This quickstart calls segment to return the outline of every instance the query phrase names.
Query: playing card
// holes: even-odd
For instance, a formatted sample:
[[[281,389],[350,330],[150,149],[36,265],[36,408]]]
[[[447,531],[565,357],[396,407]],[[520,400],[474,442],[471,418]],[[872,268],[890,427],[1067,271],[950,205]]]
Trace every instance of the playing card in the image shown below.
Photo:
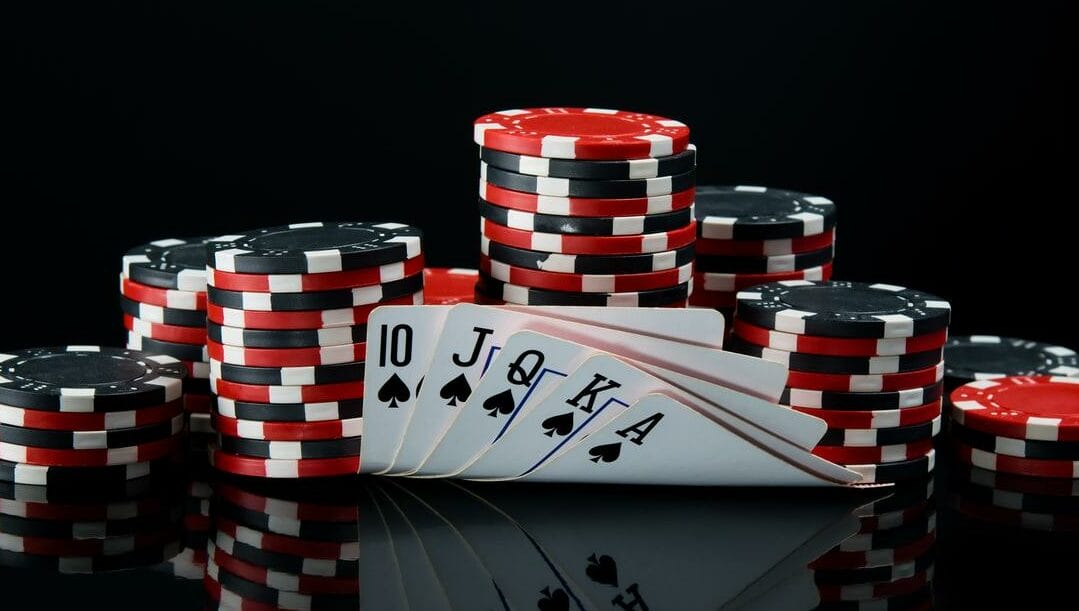
[[[508,337],[516,331],[544,321],[557,328],[571,328],[582,337],[615,334],[630,343],[640,335],[608,327],[608,323],[622,327],[635,323],[650,334],[671,335],[680,339],[690,335],[697,336],[697,341],[707,341],[707,337],[683,326],[687,321],[685,316],[672,316],[670,309],[608,308],[580,308],[580,314],[593,317],[592,324],[585,324],[507,309],[469,304],[460,304],[453,307],[446,320],[432,357],[424,386],[420,391],[393,466],[388,474],[412,474],[420,467],[470,397],[479,380]],[[706,324],[703,332],[722,327],[712,316],[700,317]],[[717,344],[722,342],[722,335],[713,339]],[[664,325],[675,330],[663,333]],[[379,429],[366,428],[369,434]],[[775,395],[783,389],[781,384]],[[765,365],[770,371],[773,365]]]
[[[372,609],[384,609],[388,611],[408,611],[408,606],[403,585],[401,581],[401,572],[393,546],[393,542],[378,505],[372,495],[374,487],[368,484],[360,502],[361,517],[358,524],[362,552],[359,557],[360,603],[361,608]],[[378,584],[378,588],[364,587],[364,584]]]
[[[382,473],[388,470],[392,465],[425,375],[439,334],[451,306],[384,306],[375,309],[367,319],[367,360],[365,366],[364,428],[366,433],[361,448],[361,471],[369,473]]]
[[[630,408],[616,410],[616,416],[608,419],[605,427],[570,447],[544,465],[543,458],[533,463],[533,471],[524,471],[522,479],[542,481],[637,484],[761,486],[766,485],[795,486],[829,486],[852,483],[860,479],[858,475],[799,449],[800,454],[781,453],[765,449],[690,407],[665,395],[654,394],[643,398]],[[472,467],[478,465],[496,453],[503,444],[497,444]],[[493,473],[493,464],[485,473]],[[541,404],[532,413],[540,412]],[[471,467],[461,475],[470,474]]]
[[[390,532],[404,590],[409,609],[440,610],[451,611],[452,608],[446,596],[415,530],[392,500],[379,486],[375,492],[382,516]]]

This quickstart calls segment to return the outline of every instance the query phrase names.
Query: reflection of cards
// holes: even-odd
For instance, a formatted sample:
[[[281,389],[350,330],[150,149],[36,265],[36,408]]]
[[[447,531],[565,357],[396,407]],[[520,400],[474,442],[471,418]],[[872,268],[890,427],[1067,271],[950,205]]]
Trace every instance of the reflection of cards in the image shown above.
[[[362,471],[415,477],[697,485],[840,485],[856,482],[859,476],[808,452],[826,431],[825,422],[774,403],[787,382],[783,366],[721,350],[723,318],[715,311],[635,308],[507,308],[462,304],[454,306],[380,307],[369,318]]]

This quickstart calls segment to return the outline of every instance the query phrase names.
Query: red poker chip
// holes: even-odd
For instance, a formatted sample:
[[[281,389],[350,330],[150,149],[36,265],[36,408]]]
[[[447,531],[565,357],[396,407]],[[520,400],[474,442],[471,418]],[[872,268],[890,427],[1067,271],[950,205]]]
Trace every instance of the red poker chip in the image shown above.
[[[156,460],[175,454],[181,446],[183,435],[173,435],[166,438],[140,445],[105,449],[51,449],[16,445],[0,441],[0,460],[36,465],[63,467],[97,467],[129,464]]]
[[[1044,376],[1015,376],[970,382],[954,390],[950,397],[953,406],[952,417],[959,423],[970,428],[1000,436],[1029,440],[1058,441],[1079,441],[1079,378]]]
[[[759,273],[736,273],[696,272],[694,276],[696,286],[703,290],[735,293],[746,288],[770,282],[793,280],[827,280],[831,279],[833,263],[829,262],[819,266],[798,270],[783,272]]]
[[[494,205],[524,212],[582,217],[610,217],[633,216],[668,213],[684,209],[694,205],[695,189],[689,189],[666,195],[631,198],[589,198],[546,196],[507,189],[481,180],[479,190],[480,198]]]
[[[127,330],[132,331],[144,337],[172,342],[199,345],[205,343],[207,335],[206,328],[176,326],[150,322],[124,314],[123,319],[124,325]]]
[[[695,248],[698,254],[707,255],[736,256],[772,256],[792,254],[815,251],[826,248],[832,245],[834,241],[834,229],[822,233],[794,238],[780,239],[752,240],[729,240],[698,237]]]
[[[211,453],[211,462],[215,468],[228,473],[256,477],[290,479],[352,475],[360,473],[360,456],[350,456],[322,459],[269,459],[239,456],[227,453],[215,448]]]
[[[584,293],[608,293],[631,292],[659,289],[686,283],[692,278],[692,263],[682,267],[654,272],[631,274],[579,274],[544,271],[510,265],[492,259],[485,255],[480,255],[480,270],[497,280],[516,285],[548,290]]]
[[[474,141],[480,146],[506,152],[547,158],[613,160],[664,157],[685,151],[689,143],[689,128],[681,122],[655,115],[628,111],[572,107],[551,107],[504,110],[478,117],[474,123]]]
[[[827,570],[848,569],[853,570],[876,567],[894,566],[911,562],[929,552],[934,548],[936,541],[936,532],[934,531],[914,542],[900,547],[861,551],[847,551],[831,550],[810,563],[810,568],[814,570]]]
[[[357,505],[335,505],[302,501],[295,501],[266,497],[224,482],[215,485],[214,493],[236,506],[281,518],[329,522],[353,522],[361,518]]]
[[[207,350],[210,358],[229,364],[259,367],[293,367],[338,364],[365,360],[366,343],[320,347],[269,349],[226,346],[208,339]]]
[[[734,334],[756,345],[793,352],[838,356],[865,357],[880,356],[895,356],[940,349],[947,340],[947,328],[915,337],[878,339],[870,338],[837,338],[786,333],[757,326],[741,320],[735,320],[733,327]]]
[[[291,386],[246,384],[211,378],[212,389],[218,396],[238,401],[266,403],[311,403],[330,402],[364,397],[364,384],[363,380],[324,384]]]
[[[211,540],[208,544],[208,558],[221,569],[248,581],[260,584],[279,591],[309,594],[359,594],[359,577],[353,578],[307,575],[294,575],[251,564],[231,556],[216,546]]]
[[[480,224],[482,235],[494,241],[514,247],[544,252],[567,254],[617,255],[622,254],[645,254],[673,250],[692,244],[696,238],[696,220],[684,227],[670,231],[647,234],[616,236],[588,236],[534,232],[511,228],[494,223],[487,219],[481,219]]]
[[[921,424],[931,421],[941,415],[942,399],[937,400],[920,406],[889,410],[834,410],[791,406],[792,409],[824,420],[830,428],[859,429],[880,429]]]
[[[931,385],[943,379],[944,363],[942,362],[937,365],[920,370],[890,374],[876,374],[862,375],[813,373],[794,371],[789,371],[787,386],[799,389],[849,392],[871,392],[894,391]]]
[[[360,548],[358,541],[331,542],[306,539],[274,533],[265,532],[247,527],[227,518],[219,516],[214,519],[218,533],[223,533],[235,540],[261,550],[304,557],[311,559],[336,560],[358,560]],[[353,462],[359,462],[357,457]]]
[[[380,266],[332,272],[301,274],[250,274],[222,271],[208,267],[207,285],[226,290],[249,292],[284,293],[296,293],[339,290],[383,284],[418,274],[424,269],[424,258],[422,254],[404,261],[385,264]]]
[[[173,309],[188,310],[205,310],[207,304],[205,291],[190,291],[153,287],[136,282],[128,278],[121,273],[120,278],[120,291],[122,295],[134,301]]]
[[[224,435],[246,439],[254,439],[276,441],[298,441],[336,439],[361,436],[363,417],[340,420],[331,420],[311,422],[278,422],[247,420],[239,420],[218,415],[213,418],[215,429]]]
[[[817,446],[813,448],[812,453],[826,460],[843,465],[882,464],[910,460],[924,456],[933,450],[933,439],[929,439],[910,443],[871,447]]]
[[[93,431],[123,429],[155,424],[168,421],[183,411],[183,401],[179,399],[165,404],[128,411],[106,412],[55,412],[0,405],[0,423],[19,427],[60,431]]]
[[[380,306],[387,305],[419,305],[423,303],[423,291],[411,295],[356,307],[327,310],[297,311],[253,311],[222,307],[211,303],[207,304],[207,319],[216,323],[232,327],[274,330],[316,329],[365,324],[371,311]]]
[[[475,303],[475,285],[478,280],[478,271],[473,269],[459,268],[425,268],[423,272],[424,276],[424,305],[451,305],[459,303]]]
[[[956,456],[965,464],[987,470],[1034,477],[1058,478],[1079,479],[1079,461],[1055,459],[1041,459],[1014,457],[995,453],[971,447],[957,440],[953,440]]]

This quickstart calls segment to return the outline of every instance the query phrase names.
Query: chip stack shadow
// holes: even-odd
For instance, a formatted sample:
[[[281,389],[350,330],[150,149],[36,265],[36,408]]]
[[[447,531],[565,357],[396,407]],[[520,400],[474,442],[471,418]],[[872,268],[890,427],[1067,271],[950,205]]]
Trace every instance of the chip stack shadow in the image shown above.
[[[417,305],[423,303],[423,259],[420,230],[399,223],[337,222],[292,224],[218,237],[207,241],[208,345],[211,390],[217,395],[213,422],[220,437],[210,457],[216,469],[234,474],[273,478],[324,477],[359,473],[366,350],[366,320],[371,311],[381,305]]]
[[[533,108],[495,112],[476,119],[473,138],[480,147],[479,205],[481,241],[480,274],[477,291],[487,302],[533,305],[684,307],[690,292],[696,223],[693,218],[696,150],[689,142],[689,128],[677,121],[640,113],[590,108]]]

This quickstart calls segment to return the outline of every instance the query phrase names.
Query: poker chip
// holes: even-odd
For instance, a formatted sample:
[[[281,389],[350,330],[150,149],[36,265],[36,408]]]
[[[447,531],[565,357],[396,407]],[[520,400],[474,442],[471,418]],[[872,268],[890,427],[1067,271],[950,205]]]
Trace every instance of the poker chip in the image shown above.
[[[289,574],[243,561],[218,548],[210,541],[208,548],[208,558],[221,569],[254,583],[258,583],[274,589],[290,592],[348,594],[359,595],[359,577],[345,578]]]
[[[418,229],[397,223],[379,223],[357,222],[329,223],[313,222],[266,228],[243,233],[212,238],[207,243],[209,267],[226,272],[250,274],[306,274],[341,271],[369,267],[404,261],[419,256],[421,249],[421,233]]]
[[[686,209],[694,205],[695,189],[691,188],[670,194],[632,198],[583,198],[540,195],[501,188],[484,180],[479,181],[479,198],[496,206],[525,212],[580,217],[610,217],[660,214]]]
[[[328,384],[322,384],[303,386],[281,386],[246,384],[211,378],[212,389],[218,396],[235,400],[268,403],[312,403],[364,397],[364,384],[363,380]]]
[[[1079,379],[1049,376],[1017,376],[971,382],[954,390],[950,397],[952,417],[958,424],[995,435],[1019,439],[1070,442],[1079,441]]]
[[[257,457],[239,456],[214,448],[210,455],[213,466],[222,471],[238,475],[267,478],[284,478],[288,479],[337,476],[359,474],[360,460],[359,455],[322,459],[266,459]]]
[[[1005,377],[1043,375],[1063,377],[1079,377],[1079,356],[1071,349],[1038,342],[1006,337],[976,335],[949,338],[945,346],[946,377],[964,382]]]
[[[854,392],[803,389],[789,387],[785,388],[778,403],[798,408],[865,411],[884,410],[900,410],[926,404],[943,398],[943,382],[935,382],[924,386],[892,391],[876,391]]]
[[[331,365],[296,367],[252,367],[228,364],[212,359],[210,365],[213,376],[220,379],[240,383],[275,386],[296,386],[329,384],[363,380],[365,369],[365,362],[353,362]]]
[[[260,420],[240,420],[217,415],[214,419],[215,429],[224,435],[246,439],[260,439],[270,441],[306,441],[326,439],[339,439],[343,437],[356,437],[363,434],[363,418],[340,419],[311,422],[271,422]]]
[[[221,436],[219,440],[219,446],[222,451],[241,456],[268,459],[302,460],[327,459],[356,456],[360,455],[361,436],[327,440],[299,441],[276,441],[238,438],[237,437]]]
[[[202,329],[205,325],[206,313],[202,311],[175,309],[135,301],[121,296],[120,301],[122,312],[126,315],[151,323],[165,324]]]
[[[155,355],[162,355],[183,361],[208,361],[207,346],[199,344],[190,344],[173,342],[147,337],[130,330],[127,335],[127,349],[139,351]]]
[[[845,468],[857,472],[862,478],[861,483],[886,483],[914,479],[933,472],[935,465],[935,450],[931,450],[923,456],[916,458],[880,464],[844,464]]]
[[[489,258],[509,265],[554,273],[591,274],[628,274],[649,273],[680,268],[693,263],[694,258],[693,245],[674,250],[647,254],[610,256],[600,255],[568,255],[518,248],[497,242],[485,237],[481,237],[481,253]]]
[[[88,487],[114,487],[118,485],[125,485],[132,480],[165,474],[171,471],[173,467],[170,461],[161,461],[134,463],[95,468],[63,467],[23,464],[0,459],[0,482],[52,487],[62,490],[84,490]]]
[[[693,243],[696,235],[694,222],[675,230],[633,235],[598,236],[587,236],[537,232],[515,229],[494,223],[487,219],[480,219],[480,229],[483,236],[493,241],[514,247],[544,252],[565,254],[605,255],[646,254],[674,250]]]
[[[831,427],[853,429],[882,429],[907,426],[929,422],[941,416],[942,400],[938,399],[929,403],[919,406],[892,410],[872,410],[868,411],[854,410],[832,410],[817,408],[791,407],[795,410],[822,419]]]
[[[110,347],[84,346],[66,346],[28,349],[0,355],[0,403],[10,406],[58,412],[124,411],[157,405],[179,399],[186,370],[175,359]]]
[[[136,318],[125,314],[123,317],[124,327],[128,330],[144,337],[175,343],[200,345],[204,344],[207,336],[206,330],[202,328],[178,326],[151,322]]]
[[[957,457],[966,464],[983,469],[1033,477],[1064,478],[1079,479],[1079,460],[1026,458],[1005,455],[969,446],[957,435],[954,444]]]
[[[27,428],[0,423],[0,443],[13,444],[40,448],[82,450],[93,449],[105,449],[139,445],[158,440],[178,434],[183,430],[184,418],[181,413],[169,420],[137,427],[96,431],[67,431]]]
[[[790,371],[788,375],[788,386],[810,390],[835,391],[850,393],[873,393],[897,391],[905,389],[932,385],[942,380],[944,366],[942,362],[934,366],[919,370],[899,373],[873,375],[816,373],[796,371]]]
[[[0,442],[0,460],[36,465],[66,467],[99,467],[130,464],[158,460],[175,454],[181,445],[182,436],[176,435],[170,437],[153,441],[138,445],[104,449],[55,449],[25,446],[7,442]]]
[[[839,428],[829,428],[818,443],[818,445],[852,447],[867,447],[906,444],[934,437],[940,432],[941,422],[939,416],[927,422],[911,425],[887,428],[865,429]]]
[[[358,268],[341,271],[304,274],[248,274],[229,272],[208,267],[208,285],[214,287],[231,291],[277,293],[301,293],[325,291],[344,290],[358,287],[380,285],[414,276],[422,272],[425,262],[424,258],[421,254],[406,260],[389,263],[375,267]]]
[[[537,108],[504,110],[478,117],[474,123],[474,141],[482,147],[512,153],[546,158],[599,160],[665,157],[685,151],[689,144],[689,128],[680,122],[655,115],[626,111],[590,108],[568,108]]]
[[[208,238],[192,238],[188,239],[163,239],[133,248],[123,256],[123,275],[135,282],[148,286],[192,292],[201,292],[206,290],[206,245]]]
[[[692,263],[673,269],[636,274],[575,274],[545,271],[513,266],[493,260],[489,257],[480,255],[480,271],[498,281],[539,289],[583,293],[612,293],[654,290],[681,284],[686,284],[692,280]]]
[[[276,349],[227,346],[208,340],[206,347],[208,358],[230,364],[258,367],[295,367],[349,363],[365,360],[366,343],[306,348],[284,348]]]
[[[685,300],[689,293],[689,283],[681,284],[665,288],[643,291],[611,293],[583,293],[543,290],[501,282],[481,273],[477,286],[477,290],[488,297],[522,305],[612,306],[658,307]]]
[[[742,320],[735,320],[732,330],[736,336],[747,342],[760,346],[791,352],[839,356],[865,357],[876,356],[896,356],[941,349],[947,339],[947,329],[942,329],[925,335],[906,338],[877,339],[869,338],[832,338],[786,333],[757,326]]]
[[[350,399],[341,401],[318,403],[273,404],[239,401],[218,397],[216,406],[218,416],[243,420],[251,420],[277,422],[320,422],[360,418],[363,414],[363,399]]]
[[[703,238],[699,235],[696,244],[696,252],[701,255],[737,256],[748,257],[763,257],[795,254],[821,250],[832,246],[835,238],[835,232],[834,228],[821,233],[799,237],[764,240],[745,240],[711,239]],[[702,225],[698,224],[698,233],[702,231]]]
[[[500,151],[484,147],[480,147],[480,160],[488,165],[517,173],[535,176],[593,180],[619,180],[651,178],[679,174],[692,170],[696,165],[696,148],[690,143],[684,151],[668,156],[656,158],[597,160],[562,159],[524,155]]]
[[[0,423],[17,427],[59,431],[92,431],[125,429],[144,426],[167,421],[182,413],[183,401],[178,399],[164,404],[126,411],[98,412],[57,412],[0,405]]]
[[[294,330],[275,330],[247,329],[222,325],[208,320],[206,337],[218,343],[233,346],[260,348],[292,348],[329,346],[362,343],[366,340],[366,325],[343,326],[324,329]]]
[[[699,187],[696,199],[696,214],[700,227],[700,237],[707,239],[736,240],[752,239],[756,240],[794,238],[824,233],[834,227],[836,217],[835,204],[826,198],[789,191],[750,186],[718,187]]]
[[[224,549],[229,549],[221,545],[221,534],[233,540],[266,552],[291,555],[303,557],[311,561],[318,560],[341,561],[355,561],[359,559],[360,546],[358,541],[346,541],[338,542],[309,540],[281,534],[265,532],[241,525],[225,517],[215,517],[215,525],[218,531],[214,542]]]
[[[834,250],[832,245],[819,250],[793,254],[768,256],[741,256],[707,255],[698,253],[696,258],[697,268],[703,272],[714,272],[749,274],[777,273],[797,271],[821,266],[830,262],[833,258]]]
[[[782,281],[759,286],[738,294],[739,318],[761,327],[794,334],[836,337],[889,338],[917,336],[946,328],[950,319],[950,305],[937,297],[895,285],[858,283],[841,281],[816,282],[806,281]]]
[[[954,423],[951,429],[951,433],[954,438],[972,447],[1001,455],[1035,459],[1059,459],[1075,461],[1079,461],[1079,442],[1071,441],[1053,441],[1020,439],[998,436]]]
[[[323,310],[348,308],[377,303],[414,294],[423,288],[423,274],[418,274],[384,284],[359,287],[345,290],[298,293],[270,293],[229,291],[215,287],[208,287],[208,299],[217,306],[248,311],[296,311]]]
[[[237,540],[228,534],[219,530],[213,540],[217,548],[237,559],[245,562],[295,575],[305,575],[335,577],[350,577],[359,573],[358,560],[313,558],[302,555],[263,549],[259,546],[262,537],[248,537],[249,543]],[[250,529],[245,529],[249,533],[257,532]]]
[[[745,288],[776,281],[789,280],[830,280],[832,273],[832,262],[820,266],[786,272],[758,274],[707,272],[695,272],[695,286],[704,291],[712,291],[730,293],[730,299],[734,300],[736,292]]]
[[[565,215],[554,215],[526,212],[500,207],[479,199],[479,215],[497,224],[517,230],[595,236],[611,236],[632,235],[670,231],[687,225],[693,220],[692,207],[660,214],[633,216],[599,217],[576,217]]]
[[[207,319],[216,323],[233,327],[278,330],[301,329],[316,329],[365,324],[368,316],[375,308],[384,305],[419,305],[423,303],[423,293],[420,291],[407,296],[382,302],[347,308],[306,311],[253,311],[219,306],[213,303],[207,304]]]
[[[475,303],[475,285],[478,279],[478,271],[474,269],[460,268],[425,268],[423,272],[424,276],[424,305],[451,305],[459,303]]]
[[[225,592],[229,592],[243,601],[239,606],[231,599],[223,607],[248,611],[250,602],[267,606],[272,609],[299,609],[354,610],[358,605],[358,596],[335,594],[307,594],[276,589],[243,578],[221,568],[210,558],[207,563],[207,579],[220,583],[222,602],[226,602]]]
[[[133,301],[174,309],[187,310],[205,310],[206,300],[205,292],[184,291],[172,289],[165,289],[141,284],[133,281],[121,274],[120,279],[120,294]]]
[[[600,180],[587,180],[538,176],[518,173],[491,166],[481,161],[480,166],[480,179],[503,188],[541,195],[566,197],[607,198],[623,198],[644,197],[669,194],[693,187],[695,179],[695,168],[679,174],[649,178]]]
[[[782,364],[793,370],[804,372],[861,374],[866,375],[899,373],[919,370],[939,364],[942,359],[942,349],[938,348],[922,352],[891,356],[851,357],[803,353],[763,347],[750,343],[736,335],[731,337],[727,343],[727,349]]]
[[[933,450],[933,443],[930,439],[907,443],[865,447],[849,447],[830,445],[818,445],[811,451],[815,455],[844,466],[851,465],[859,465],[864,466],[870,463],[879,463],[881,467],[886,464],[895,465],[916,460],[924,457]]]

